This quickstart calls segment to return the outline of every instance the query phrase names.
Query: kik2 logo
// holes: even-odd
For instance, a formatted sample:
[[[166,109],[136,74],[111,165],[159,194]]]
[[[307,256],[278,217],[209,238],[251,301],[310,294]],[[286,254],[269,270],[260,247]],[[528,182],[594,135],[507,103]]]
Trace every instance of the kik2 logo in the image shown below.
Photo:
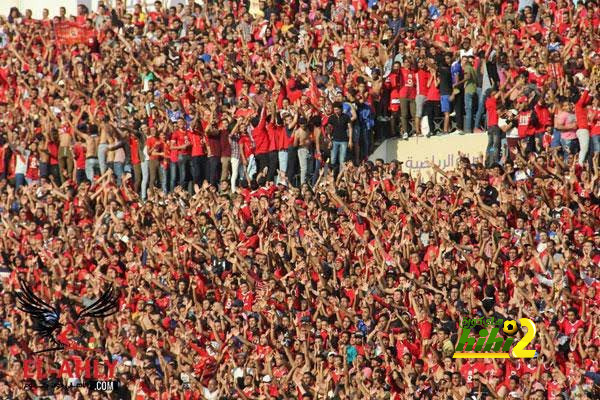
[[[512,358],[533,358],[535,355],[535,350],[526,349],[527,345],[535,338],[536,332],[536,327],[534,322],[527,318],[520,318],[519,322],[521,326],[528,330],[525,334],[514,346],[511,353],[510,349],[514,342],[515,338],[511,336],[518,332],[517,322],[513,320],[504,320],[502,330],[507,335],[506,339],[499,334],[500,327],[489,327],[479,330],[478,337],[470,337],[471,328],[463,328],[461,335],[457,344],[453,358],[510,358],[512,354]]]

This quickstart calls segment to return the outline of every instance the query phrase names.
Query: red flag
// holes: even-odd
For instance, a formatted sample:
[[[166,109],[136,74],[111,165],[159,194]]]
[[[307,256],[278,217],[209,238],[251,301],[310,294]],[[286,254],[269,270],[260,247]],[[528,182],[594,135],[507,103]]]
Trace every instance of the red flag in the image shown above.
[[[75,23],[71,22],[62,22],[55,25],[55,33],[56,39],[59,44],[63,44],[70,45],[78,43],[86,43],[89,38],[94,35],[94,30],[83,27]]]

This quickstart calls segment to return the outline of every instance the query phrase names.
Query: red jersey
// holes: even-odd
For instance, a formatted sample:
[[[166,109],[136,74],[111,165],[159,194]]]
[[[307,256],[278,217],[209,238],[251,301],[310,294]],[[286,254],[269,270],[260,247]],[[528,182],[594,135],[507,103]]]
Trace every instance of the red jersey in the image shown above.
[[[49,154],[49,164],[52,165],[58,165],[58,144],[54,142],[50,141],[47,146],[47,150]]]
[[[39,180],[40,177],[39,172],[39,160],[37,154],[33,153],[31,153],[28,158],[26,174],[26,178],[33,180]]]
[[[131,161],[132,165],[139,165],[141,162],[139,156],[139,143],[138,139],[134,136],[130,136],[129,140],[130,152]]]
[[[488,121],[487,123],[488,127],[495,126],[499,125],[498,124],[497,104],[497,100],[494,96],[490,96],[486,99],[485,104],[485,106],[487,114]]]
[[[520,138],[522,138],[533,135],[535,132],[535,128],[532,124],[532,110],[522,111],[518,114],[518,125],[517,129]]]
[[[591,115],[591,136],[595,136],[600,135],[600,108],[594,108],[590,111]]]
[[[164,143],[159,139],[155,137],[151,137],[147,139],[146,144],[150,160],[159,160],[160,156],[156,155],[152,155],[153,152],[157,152],[159,153],[163,152],[164,148]]]
[[[75,159],[75,166],[77,170],[85,169],[86,151],[86,149],[84,145],[80,143],[76,143],[73,147],[73,151]]]
[[[417,95],[427,96],[428,94],[428,89],[429,89],[427,85],[430,77],[430,73],[427,71],[422,69],[417,71],[416,76],[416,91]]]
[[[579,99],[575,105],[575,111],[577,127],[579,129],[589,129],[589,124],[587,110],[587,105],[589,98],[589,91],[585,90],[581,95]]]
[[[399,97],[402,98],[414,99],[416,96],[416,75],[414,71],[407,68],[401,68],[400,70],[402,77],[402,87],[400,90]]]
[[[263,106],[261,114],[260,120],[258,124],[252,131],[252,136],[254,140],[256,148],[256,155],[267,153],[269,150],[269,137],[268,132],[266,128],[266,111]]]
[[[191,144],[191,156],[194,157],[204,156],[205,154],[204,144],[204,139],[203,135],[199,132],[194,130],[195,131],[190,131],[189,136]]]

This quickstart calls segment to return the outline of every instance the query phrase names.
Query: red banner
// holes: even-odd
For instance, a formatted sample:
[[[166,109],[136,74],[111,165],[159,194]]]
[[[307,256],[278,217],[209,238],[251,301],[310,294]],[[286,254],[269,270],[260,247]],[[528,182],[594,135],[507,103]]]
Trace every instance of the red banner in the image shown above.
[[[55,25],[55,31],[56,39],[59,44],[63,44],[70,45],[80,43],[86,43],[89,37],[94,35],[93,29],[89,29],[82,27],[75,23],[71,22],[63,22]]]

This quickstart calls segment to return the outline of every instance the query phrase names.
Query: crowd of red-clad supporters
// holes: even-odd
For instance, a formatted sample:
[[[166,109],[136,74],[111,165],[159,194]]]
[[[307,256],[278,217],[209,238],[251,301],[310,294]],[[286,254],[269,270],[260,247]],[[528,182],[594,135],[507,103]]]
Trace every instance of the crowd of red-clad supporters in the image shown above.
[[[122,1],[101,1],[94,11],[80,5],[76,16],[32,18],[31,11],[14,9],[0,23],[0,399],[441,399],[597,399],[599,395],[600,289],[600,100],[599,7],[597,1],[497,0],[208,1],[166,7],[159,1],[126,9]],[[462,155],[456,167],[422,176],[403,169],[402,162],[365,161],[377,143],[389,137],[444,135],[451,132],[488,135],[485,163],[472,163]],[[463,318],[528,318],[536,322],[535,359],[452,359]],[[40,338],[36,318],[15,308],[21,280],[46,302],[59,305],[61,329],[52,337]],[[70,374],[75,356],[115,367],[116,387],[108,391],[76,386],[87,379]],[[119,290],[118,313],[73,323],[72,315],[99,298],[111,283]],[[57,377],[43,373],[68,364]],[[65,349],[33,354],[58,344]]]

